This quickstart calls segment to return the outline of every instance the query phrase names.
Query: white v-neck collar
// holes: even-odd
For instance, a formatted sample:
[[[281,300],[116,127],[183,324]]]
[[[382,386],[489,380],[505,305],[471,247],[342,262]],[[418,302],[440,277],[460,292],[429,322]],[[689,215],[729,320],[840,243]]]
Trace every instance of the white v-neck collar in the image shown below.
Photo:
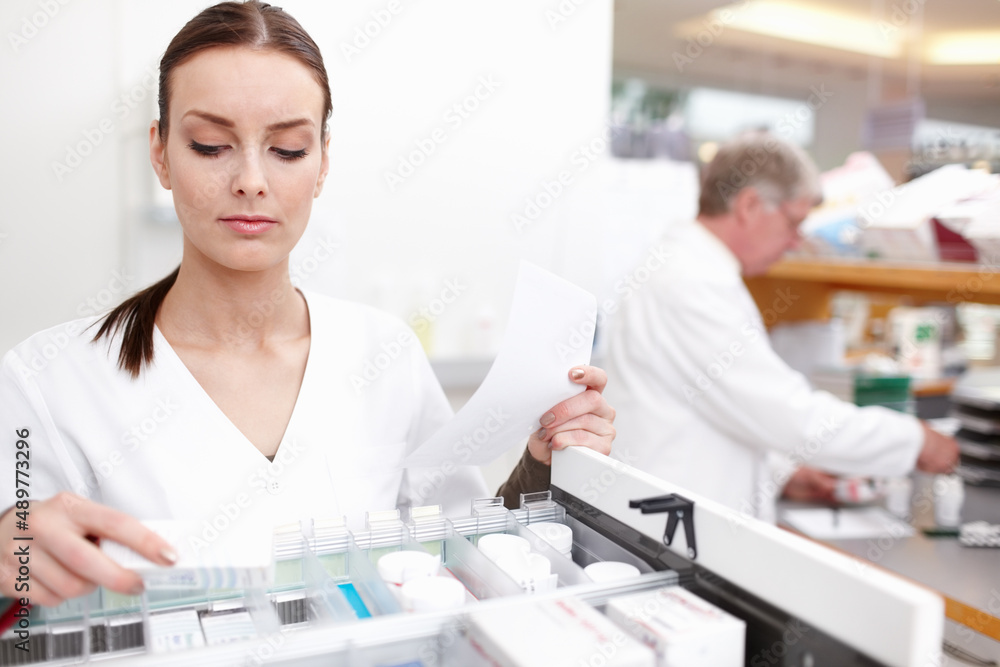
[[[200,401],[209,406],[206,410],[214,413],[248,448],[248,454],[260,456],[264,462],[269,462],[267,458],[231,420],[215,402],[194,376],[178,355],[157,325],[154,323],[153,339],[154,357],[153,366],[164,361],[175,368],[183,382],[189,385],[190,396],[200,396]],[[306,402],[303,398],[311,385],[312,369],[314,356],[317,319],[313,315],[314,309],[310,308],[309,297],[305,291],[296,290],[303,298],[306,303],[310,332],[310,341],[305,368],[296,399],[278,447],[275,451],[275,458],[279,454],[282,446],[290,434],[294,432],[301,406]]]

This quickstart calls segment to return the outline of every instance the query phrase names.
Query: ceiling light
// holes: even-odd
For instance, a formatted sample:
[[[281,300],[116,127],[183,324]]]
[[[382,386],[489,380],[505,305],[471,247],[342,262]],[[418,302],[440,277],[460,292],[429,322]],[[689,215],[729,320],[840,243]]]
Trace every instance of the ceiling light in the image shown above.
[[[712,13],[712,19],[731,28],[789,40],[887,58],[899,57],[902,52],[902,30],[888,31],[880,28],[879,23],[868,16],[831,10],[812,5],[776,0],[757,0],[726,6]]]
[[[705,142],[700,145],[697,152],[698,156],[702,163],[706,164],[712,161],[718,150],[718,143],[710,141],[709,142]]]
[[[925,54],[926,61],[933,64],[952,65],[967,65],[1000,64],[1000,32],[971,32],[963,32],[939,34],[930,39]]]

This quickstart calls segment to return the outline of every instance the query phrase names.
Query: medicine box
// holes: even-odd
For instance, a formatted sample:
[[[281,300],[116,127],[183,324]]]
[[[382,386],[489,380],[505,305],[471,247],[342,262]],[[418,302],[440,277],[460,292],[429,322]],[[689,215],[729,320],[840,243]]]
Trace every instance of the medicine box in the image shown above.
[[[826,391],[843,400],[861,406],[879,405],[911,414],[914,410],[910,375],[877,375],[849,367],[821,367],[814,370],[808,378],[814,389]]]
[[[472,645],[490,664],[502,667],[579,667],[583,665],[602,665],[608,667],[656,667],[655,654],[598,611],[581,600],[572,597],[555,600],[541,600],[530,605],[500,606],[471,613],[468,637]]]
[[[234,527],[222,532],[207,533],[208,522],[176,520],[146,520],[143,525],[164,538],[178,554],[178,561],[172,566],[161,566],[151,562],[125,546],[108,540],[102,541],[101,548],[106,555],[121,566],[139,573],[147,590],[163,589],[262,588],[271,585],[274,579],[273,533],[248,526],[239,530]]]
[[[743,622],[678,585],[651,591],[613,598],[607,603],[606,614],[637,638],[655,649],[658,657],[657,667],[743,667],[746,626]]]

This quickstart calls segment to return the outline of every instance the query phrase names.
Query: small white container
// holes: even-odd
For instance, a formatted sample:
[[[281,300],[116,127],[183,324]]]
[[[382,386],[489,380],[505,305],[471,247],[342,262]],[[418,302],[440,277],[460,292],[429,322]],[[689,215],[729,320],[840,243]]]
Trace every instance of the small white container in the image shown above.
[[[501,556],[505,554],[520,553],[527,555],[530,551],[530,543],[525,539],[515,535],[505,534],[488,534],[480,537],[478,541],[478,548],[491,560],[495,562]]]
[[[886,492],[885,503],[886,509],[894,515],[900,518],[905,519],[909,517],[911,510],[911,501],[913,493],[913,485],[912,480],[908,477],[893,477],[885,480],[885,488]]]
[[[462,607],[466,600],[466,589],[464,585],[454,578],[442,576],[433,576],[414,579],[404,584],[400,590],[402,605],[407,611],[420,612],[448,610]]]
[[[557,585],[558,575],[551,573],[551,562],[545,556],[535,553],[524,553],[517,551],[511,551],[498,557],[494,563],[522,587],[527,593],[543,592],[554,589]]]
[[[538,522],[527,525],[527,528],[544,540],[563,555],[568,557],[572,557],[572,552],[573,536],[571,528],[567,525],[555,522]]]
[[[954,475],[936,475],[933,484],[935,521],[938,526],[945,527],[958,527],[961,523],[961,511],[964,500],[964,489],[962,477]]]
[[[641,575],[640,570],[633,565],[626,563],[614,561],[603,561],[590,564],[584,568],[584,573],[588,575],[593,581],[601,583],[608,583],[637,577]]]
[[[500,554],[494,562],[498,567],[514,579],[519,582],[530,579],[531,564],[529,560],[530,554],[517,551],[510,551],[505,553]]]
[[[378,572],[383,581],[392,584],[401,585],[415,579],[434,576],[438,574],[440,567],[440,557],[423,552],[408,550],[403,550],[384,555],[378,560],[377,565]]]

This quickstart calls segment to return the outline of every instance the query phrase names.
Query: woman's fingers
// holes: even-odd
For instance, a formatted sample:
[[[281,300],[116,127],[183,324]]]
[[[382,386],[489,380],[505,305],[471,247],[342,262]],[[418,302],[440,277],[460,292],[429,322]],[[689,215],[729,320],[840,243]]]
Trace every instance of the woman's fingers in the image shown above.
[[[58,494],[49,509],[54,515],[51,523],[46,524],[48,552],[68,570],[86,580],[124,594],[139,594],[142,590],[142,581],[138,574],[119,565],[106,556],[87,536],[112,540],[133,550],[152,562],[170,566],[176,559],[172,547],[162,538],[141,524],[137,519],[111,508],[68,494]],[[61,536],[59,530],[66,531]]]
[[[587,386],[599,392],[603,392],[607,382],[607,376],[604,370],[595,366],[581,365],[570,370],[570,379],[574,382]]]
[[[614,427],[609,421],[599,418],[589,413],[564,424],[553,432],[545,434],[550,449],[555,451],[571,446],[583,446],[605,455],[609,454],[616,433]]]
[[[588,388],[587,390],[556,405],[540,418],[541,426],[547,429],[554,429],[570,420],[582,415],[590,413],[607,420],[613,421],[615,417],[615,411],[606,401],[600,392]]]
[[[12,597],[18,596],[28,598],[32,605],[40,605],[50,607],[55,607],[62,603],[66,598],[61,597],[40,583],[36,582],[31,584],[29,590],[11,594]]]
[[[163,565],[171,565],[178,558],[168,543],[131,516],[64,491],[49,499],[31,504],[30,534],[32,540],[30,598],[39,604],[55,605],[66,599],[86,594],[99,585],[124,594],[139,594],[142,590],[142,579],[138,574],[119,565],[105,555],[95,543],[97,539],[109,539],[130,548],[151,561]],[[16,556],[4,553],[0,558],[0,582],[3,592],[9,595],[17,595],[14,583],[19,566]],[[16,533],[11,512],[0,521],[0,543],[16,544],[12,537]]]
[[[85,500],[74,514],[74,521],[86,530],[86,534],[108,539],[128,547],[152,562],[165,566],[172,565],[178,559],[175,550],[168,542],[133,517],[108,507]]]
[[[60,539],[53,539],[48,542],[47,549],[49,553],[63,568],[90,583],[101,585],[117,592],[134,595],[143,592],[142,578],[133,571],[123,568],[108,557],[92,542],[78,535],[67,535]],[[63,592],[50,583],[48,584],[58,595]],[[65,597],[75,597],[75,595],[68,595]]]
[[[530,436],[528,444],[529,453],[537,460],[548,465],[551,461],[551,451],[562,449],[569,446],[583,446],[605,455],[609,454],[616,432],[612,423],[606,419],[587,413],[550,429],[541,429]]]
[[[582,446],[604,455],[609,455],[611,451],[611,446],[613,441],[613,437],[599,437],[595,436],[591,433],[584,431],[575,430],[557,434],[549,443],[551,450],[556,451],[573,446]]]
[[[611,422],[594,414],[588,413],[574,418],[555,427],[541,429],[538,433],[539,438],[545,441],[550,441],[558,434],[578,431],[600,437],[614,437],[616,430]]]
[[[569,373],[571,381],[588,386],[585,391],[556,405],[540,418],[542,428],[529,438],[528,450],[535,459],[547,464],[551,463],[551,451],[571,446],[584,446],[604,454],[609,454],[616,432],[613,425],[615,410],[607,403],[602,394],[607,382],[607,377],[603,369],[585,365],[572,368]]]
[[[28,597],[32,600],[45,605],[59,604],[64,600],[88,594],[96,588],[96,584],[75,574],[46,551],[35,551],[32,555],[31,560],[30,587]],[[55,600],[47,601],[39,597],[40,592]]]

